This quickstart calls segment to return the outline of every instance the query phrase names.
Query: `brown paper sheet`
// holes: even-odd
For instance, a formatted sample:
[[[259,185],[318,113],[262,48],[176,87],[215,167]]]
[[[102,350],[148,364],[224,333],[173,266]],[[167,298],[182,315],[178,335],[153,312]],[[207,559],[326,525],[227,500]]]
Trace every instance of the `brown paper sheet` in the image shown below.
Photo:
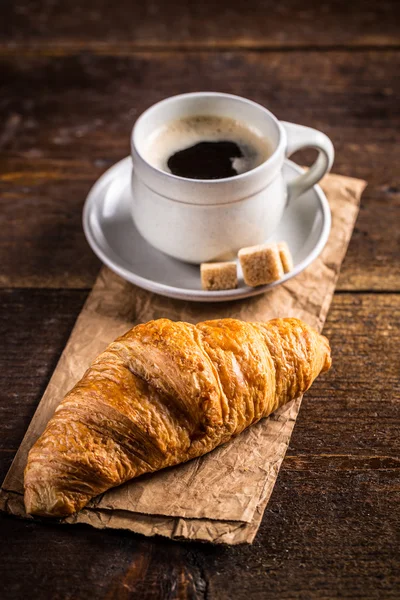
[[[357,216],[361,194],[366,185],[364,181],[329,174],[321,184],[328,197],[332,213],[332,231],[324,251],[311,267],[295,278],[265,294],[244,300],[221,304],[192,303],[161,297],[140,289],[124,281],[104,267],[80,314],[67,344],[0,491],[0,509],[21,517],[26,517],[23,504],[23,473],[29,449],[42,432],[48,420],[65,394],[83,374],[89,364],[112,340],[135,324],[161,317],[192,322],[213,318],[234,317],[249,321],[260,321],[279,316],[295,316],[321,331],[329,308],[339,271]],[[190,539],[232,544],[253,541],[284,457],[301,403],[300,397],[243,433],[234,440],[205,456],[176,467],[138,478],[95,499],[84,510],[61,522],[72,523],[86,523],[98,528],[121,528],[148,535],[162,535],[176,539]]]

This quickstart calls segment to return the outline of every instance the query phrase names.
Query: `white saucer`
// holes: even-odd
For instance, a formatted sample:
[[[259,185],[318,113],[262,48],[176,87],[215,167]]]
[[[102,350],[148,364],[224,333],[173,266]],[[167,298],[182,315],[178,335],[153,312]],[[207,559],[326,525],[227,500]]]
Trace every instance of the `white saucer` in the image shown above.
[[[199,267],[176,260],[155,249],[144,240],[135,227],[129,208],[131,197],[130,181],[131,173],[131,158],[127,157],[108,169],[93,186],[86,200],[83,212],[83,226],[86,237],[91,247],[98,257],[112,270],[126,280],[143,288],[162,295],[186,300],[210,302],[232,300],[257,295],[286,281],[297,275],[314,261],[326,244],[330,230],[331,220],[329,205],[326,197],[319,186],[315,186],[287,208],[279,227],[268,241],[286,241],[292,253],[294,262],[294,270],[286,275],[279,281],[269,285],[252,288],[245,285],[239,268],[239,281],[237,289],[222,291],[203,291],[201,287]],[[288,181],[300,174],[303,170],[291,161],[286,160],[284,167],[284,177]]]

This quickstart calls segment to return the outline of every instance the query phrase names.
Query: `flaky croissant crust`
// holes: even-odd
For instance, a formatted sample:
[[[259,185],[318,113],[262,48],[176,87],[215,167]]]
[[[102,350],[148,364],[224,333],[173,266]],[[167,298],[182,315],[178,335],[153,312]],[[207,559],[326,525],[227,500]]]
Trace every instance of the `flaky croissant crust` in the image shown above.
[[[189,460],[207,453],[307,390],[320,372],[329,369],[331,362],[328,340],[298,319],[277,319],[264,323],[248,323],[233,319],[226,319],[204,322],[197,325],[161,319],[136,326],[111,344],[93,363],[82,378],[59,405],[44,432],[31,449],[25,471],[25,505],[28,513],[46,516],[66,516],[82,508],[93,497],[132,478]]]

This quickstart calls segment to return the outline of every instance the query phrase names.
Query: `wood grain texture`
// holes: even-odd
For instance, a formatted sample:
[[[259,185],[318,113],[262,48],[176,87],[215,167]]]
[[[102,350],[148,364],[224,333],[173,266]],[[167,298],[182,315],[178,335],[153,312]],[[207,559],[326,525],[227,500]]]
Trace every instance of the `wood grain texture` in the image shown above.
[[[15,452],[15,446],[21,442],[27,428],[54,368],[68,338],[75,321],[82,307],[87,294],[82,291],[68,291],[2,290],[0,296],[0,370],[2,383],[0,393],[0,480],[8,468]]]
[[[205,599],[206,582],[192,558],[192,552],[183,546],[162,540],[152,541],[121,531],[100,531],[84,526],[67,527],[61,532],[59,526],[49,524],[38,528],[36,524],[21,521],[0,515],[0,526],[4,551],[0,553],[2,579],[0,585],[1,597],[6,600],[19,600],[23,598],[38,600],[70,599],[77,600],[128,600],[133,599],[148,600],[196,600]]]
[[[121,47],[127,50],[140,46],[155,48],[168,46],[195,47],[223,47],[230,46],[272,48],[270,47],[334,46],[399,45],[400,38],[396,21],[399,14],[396,0],[355,0],[350,3],[345,0],[326,0],[320,3],[301,0],[287,0],[280,2],[269,0],[249,0],[245,3],[226,0],[215,2],[199,2],[195,0],[172,0],[166,3],[161,0],[149,0],[145,2],[131,2],[127,0],[100,0],[81,3],[76,0],[66,3],[55,3],[51,0],[34,0],[19,2],[4,0],[2,8],[1,34],[4,40],[21,43],[32,40],[61,42],[59,50],[68,50],[69,45],[75,49],[96,48],[101,52],[121,52]]]
[[[353,53],[339,52],[255,53],[138,53],[133,57],[108,57],[85,54],[56,58],[46,56],[5,58],[0,61],[0,120],[4,125],[0,137],[0,190],[5,226],[0,243],[1,276],[0,285],[14,287],[32,286],[86,288],[92,285],[100,264],[86,245],[81,228],[81,208],[91,184],[111,164],[129,153],[129,132],[137,116],[152,103],[168,95],[200,88],[242,94],[266,105],[281,118],[323,129],[332,139],[336,148],[335,172],[367,179],[369,184],[363,196],[360,214],[338,286],[341,290],[400,290],[399,230],[400,196],[397,167],[400,161],[400,147],[396,140],[400,119],[398,105],[400,54],[392,51]],[[310,154],[296,156],[301,163],[310,161]]]
[[[0,516],[3,543],[0,547],[1,583],[5,599],[34,598],[204,598],[208,600],[262,598],[340,598],[381,599],[398,598],[400,586],[400,549],[398,544],[400,487],[400,441],[397,434],[400,422],[400,395],[398,366],[400,362],[400,294],[341,294],[335,296],[324,332],[330,337],[333,350],[334,368],[317,381],[305,397],[286,458],[254,545],[247,547],[213,547],[197,544],[180,544],[159,539],[149,540],[122,532],[38,525]],[[85,298],[84,291],[63,290],[1,290],[0,295],[0,334],[5,343],[0,356],[0,368],[4,377],[0,395],[0,431],[1,449],[0,478],[4,475],[64,344],[70,328]]]
[[[400,291],[400,256],[398,226],[400,209],[399,158],[399,6],[396,0],[327,0],[323,2],[255,0],[240,4],[225,0],[214,3],[186,0],[131,2],[124,0],[57,3],[52,0],[4,0],[0,10],[0,285],[27,289],[0,289],[0,478],[5,475],[100,265],[87,246],[81,230],[81,208],[90,185],[109,166],[129,153],[129,129],[142,110],[167,95],[206,88],[240,94],[265,104],[281,118],[320,128],[333,138],[337,154],[333,171],[369,180],[337,289],[357,292],[336,295],[325,328],[333,345],[334,370],[318,380],[305,398],[286,459],[254,546],[227,548],[146,539],[123,532],[38,525],[0,515],[0,597],[7,599],[208,599],[396,599],[400,597],[399,502],[400,498],[399,439],[400,294],[359,293],[363,290]],[[304,165],[311,157],[306,152],[296,158]]]

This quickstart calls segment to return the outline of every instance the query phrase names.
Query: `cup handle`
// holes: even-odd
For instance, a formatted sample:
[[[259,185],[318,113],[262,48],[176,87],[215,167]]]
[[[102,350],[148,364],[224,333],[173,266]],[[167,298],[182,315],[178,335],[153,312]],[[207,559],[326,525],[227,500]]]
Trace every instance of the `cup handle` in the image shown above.
[[[324,133],[309,127],[287,122],[281,122],[287,134],[287,138],[286,157],[303,148],[313,148],[317,149],[319,153],[317,158],[313,165],[303,174],[288,183],[288,202],[297,198],[303,193],[321,180],[321,179],[330,169],[333,163],[334,157],[334,148],[332,142]]]

